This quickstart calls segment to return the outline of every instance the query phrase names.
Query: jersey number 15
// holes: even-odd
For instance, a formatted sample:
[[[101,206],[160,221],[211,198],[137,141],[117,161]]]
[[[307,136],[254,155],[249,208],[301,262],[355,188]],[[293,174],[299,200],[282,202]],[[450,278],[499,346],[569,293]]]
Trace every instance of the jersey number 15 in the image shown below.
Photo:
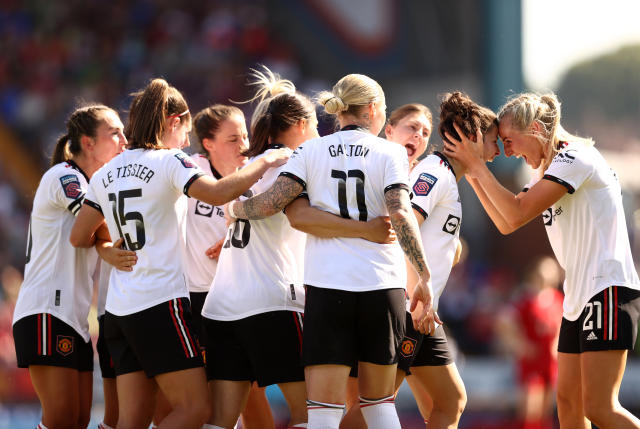
[[[115,193],[109,193],[108,198],[111,203],[113,217],[120,237],[124,240],[126,248],[133,251],[142,249],[145,244],[146,240],[143,216],[140,212],[132,211],[125,213],[125,200],[128,198],[142,197],[142,191],[139,187],[138,189],[123,190],[119,192],[117,197]],[[122,227],[126,226],[128,221],[134,222],[136,231],[136,237],[137,241],[133,241],[129,233],[123,233]]]

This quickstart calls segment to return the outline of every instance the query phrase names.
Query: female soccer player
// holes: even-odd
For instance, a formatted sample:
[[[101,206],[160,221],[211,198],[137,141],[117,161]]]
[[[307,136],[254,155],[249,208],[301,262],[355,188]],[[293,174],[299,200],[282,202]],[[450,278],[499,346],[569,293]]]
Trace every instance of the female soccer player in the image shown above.
[[[640,283],[631,254],[622,202],[620,185],[614,172],[595,148],[592,140],[580,138],[566,132],[560,124],[560,103],[554,94],[541,95],[524,93],[510,99],[499,111],[499,132],[507,154],[521,157],[536,171],[523,192],[515,196],[498,182],[483,162],[480,141],[482,137],[479,129],[475,142],[462,132],[458,139],[448,132],[445,153],[465,166],[472,185],[489,216],[503,234],[508,234],[542,214],[551,245],[560,264],[565,270],[563,316],[558,347],[558,386],[557,399],[559,419],[562,427],[588,427],[587,418],[601,428],[640,428],[640,421],[619,404],[618,393],[626,363],[627,350],[632,349],[636,340],[638,312],[640,308]]]
[[[396,350],[404,334],[404,312],[406,272],[396,268],[405,263],[400,248],[391,244],[378,244],[355,238],[338,238],[326,239],[309,236],[307,241],[304,278],[307,289],[303,356],[308,395],[309,428],[337,428],[343,413],[348,375],[352,363],[359,362],[361,404],[366,422],[370,429],[400,427],[393,402],[394,384],[397,359]],[[311,205],[343,217],[365,221],[372,217],[389,214],[402,248],[409,257],[420,276],[420,282],[414,294],[413,305],[420,301],[425,302],[425,309],[420,321],[420,329],[430,333],[434,328],[434,319],[439,322],[431,307],[432,294],[428,270],[414,217],[411,212],[407,182],[408,168],[406,152],[401,148],[376,137],[385,122],[385,101],[382,89],[377,82],[363,75],[348,75],[341,79],[331,91],[320,94],[319,99],[329,114],[337,114],[342,130],[332,135],[308,141],[297,149],[272,186],[259,196],[229,205],[229,214],[240,219],[258,219],[270,216],[282,210],[306,188]]]
[[[24,279],[15,308],[13,329],[18,365],[29,370],[33,385],[42,406],[42,420],[39,427],[58,428],[84,428],[89,424],[92,392],[93,352],[89,335],[87,318],[91,302],[93,283],[91,277],[96,267],[97,255],[94,249],[74,249],[69,242],[69,236],[75,217],[83,202],[90,178],[95,171],[121,151],[126,143],[123,133],[123,126],[116,112],[103,105],[88,105],[73,112],[67,122],[67,133],[58,139],[51,162],[51,167],[43,176],[35,195],[29,230]]]
[[[180,92],[161,79],[154,79],[132,100],[126,134],[129,139],[128,149],[99,170],[90,184],[88,194],[71,233],[71,242],[76,246],[90,246],[95,239],[95,230],[105,219],[111,236],[122,238],[127,249],[136,251],[138,259],[132,271],[112,270],[107,296],[105,320],[106,340],[114,362],[119,404],[118,428],[141,427],[149,424],[153,413],[156,387],[160,389],[173,409],[158,428],[200,428],[209,416],[208,394],[202,361],[191,325],[191,313],[183,267],[185,199],[183,193],[212,205],[218,205],[237,197],[269,168],[286,161],[285,153],[275,153],[249,168],[218,181],[209,178],[179,148],[187,145],[191,122],[188,106]]]

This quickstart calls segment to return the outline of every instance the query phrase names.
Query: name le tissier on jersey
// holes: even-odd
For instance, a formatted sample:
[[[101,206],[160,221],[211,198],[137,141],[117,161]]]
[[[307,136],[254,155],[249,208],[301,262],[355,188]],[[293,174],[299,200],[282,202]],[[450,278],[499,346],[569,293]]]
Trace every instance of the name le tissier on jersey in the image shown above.
[[[112,238],[122,237],[127,249],[136,251],[139,260],[131,272],[112,270],[110,277],[106,305],[106,310],[115,315],[131,314],[175,298],[188,297],[188,292],[184,274],[185,242],[185,222],[187,210],[187,193],[190,185],[204,173],[185,153],[177,149],[159,150],[129,149],[118,155],[96,172],[90,183],[85,203],[103,213]]]

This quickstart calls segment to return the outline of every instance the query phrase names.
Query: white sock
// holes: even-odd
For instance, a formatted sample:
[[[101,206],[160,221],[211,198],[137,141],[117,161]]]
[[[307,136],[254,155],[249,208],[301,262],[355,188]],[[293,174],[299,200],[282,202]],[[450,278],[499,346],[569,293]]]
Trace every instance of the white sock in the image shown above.
[[[307,423],[301,423],[294,425],[290,426],[289,425],[287,429],[302,428],[308,428],[308,427]]]
[[[41,422],[37,425],[36,429],[49,429]]]
[[[202,429],[225,429],[225,428],[218,426],[210,424],[204,424],[202,427]]]
[[[401,428],[394,402],[394,395],[388,397],[375,400],[370,400],[360,397],[360,408],[368,428],[369,429],[401,429]]]
[[[98,429],[116,429],[108,425],[103,422],[99,423],[101,424],[98,424]]]
[[[345,404],[335,404],[323,403],[315,401],[307,400],[308,419],[307,428],[310,429],[338,429],[345,410]]]

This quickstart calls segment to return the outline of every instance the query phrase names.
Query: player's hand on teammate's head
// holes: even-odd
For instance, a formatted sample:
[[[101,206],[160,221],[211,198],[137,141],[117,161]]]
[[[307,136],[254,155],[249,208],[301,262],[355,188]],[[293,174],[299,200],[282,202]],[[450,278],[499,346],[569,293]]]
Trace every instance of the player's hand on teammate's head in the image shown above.
[[[284,165],[289,159],[293,152],[291,149],[285,147],[272,151],[263,158],[269,167],[278,167]]]
[[[369,241],[384,244],[388,244],[394,242],[396,238],[395,230],[393,228],[389,216],[382,216],[373,219],[367,222],[368,229],[367,230],[368,234],[364,238]]]
[[[223,238],[216,243],[205,251],[206,256],[207,256],[211,259],[219,260],[218,259],[224,242],[224,238]]]
[[[484,146],[482,132],[478,129],[475,137],[475,141],[467,137],[455,122],[453,125],[459,135],[459,139],[457,139],[449,133],[445,132],[444,147],[444,154],[456,160],[465,166],[473,178],[473,167],[484,164],[483,156]]]

